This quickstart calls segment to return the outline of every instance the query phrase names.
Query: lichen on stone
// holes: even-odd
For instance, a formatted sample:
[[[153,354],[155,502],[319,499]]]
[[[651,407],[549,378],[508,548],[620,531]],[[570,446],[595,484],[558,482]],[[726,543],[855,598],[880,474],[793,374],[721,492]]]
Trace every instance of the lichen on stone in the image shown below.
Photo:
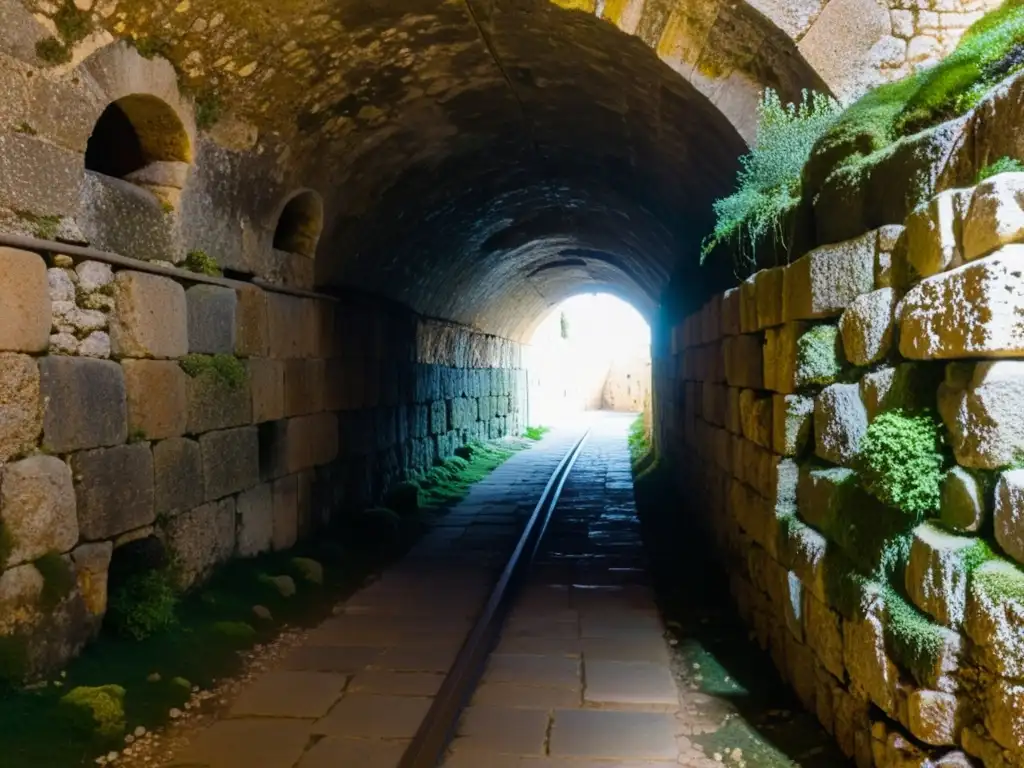
[[[35,51],[38,58],[44,62],[51,65],[56,65],[63,64],[71,60],[71,51],[62,43],[57,38],[50,36],[37,41],[35,45]]]
[[[825,324],[815,326],[803,334],[797,341],[797,381],[803,386],[811,385],[826,386],[838,380],[843,370],[843,361],[840,331],[838,326]]]
[[[886,644],[896,662],[912,674],[919,684],[925,686],[933,684],[936,672],[948,648],[949,630],[931,621],[891,588],[885,588],[886,620],[884,626]]]
[[[186,374],[193,378],[205,375],[211,375],[216,377],[230,388],[237,389],[245,383],[246,377],[246,370],[244,364],[234,355],[225,354],[205,355],[192,353],[179,360],[179,364]]]

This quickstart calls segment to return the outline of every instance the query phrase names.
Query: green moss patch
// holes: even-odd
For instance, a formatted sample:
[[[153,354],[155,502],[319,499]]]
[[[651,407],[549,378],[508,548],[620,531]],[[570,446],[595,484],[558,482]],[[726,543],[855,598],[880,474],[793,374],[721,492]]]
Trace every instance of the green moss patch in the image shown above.
[[[976,181],[980,182],[997,175],[1010,172],[1024,172],[1024,163],[1014,158],[1004,156],[985,166],[979,170]]]
[[[884,633],[886,645],[896,663],[911,673],[919,684],[926,687],[934,684],[937,670],[947,650],[950,631],[930,620],[891,588],[885,588],[886,619],[884,625]]]
[[[194,99],[196,127],[202,130],[207,130],[217,123],[221,119],[223,111],[223,105],[219,96],[215,93],[211,91],[206,91],[197,95]]]
[[[939,507],[946,460],[943,451],[942,427],[930,409],[913,414],[897,409],[879,415],[869,426],[859,448],[858,462],[864,488],[883,503],[899,509],[916,523]]]
[[[842,374],[844,366],[841,337],[838,326],[825,324],[815,326],[803,334],[797,341],[797,380],[803,386],[809,385],[826,386],[837,381]]]
[[[550,428],[545,426],[528,426],[525,430],[524,437],[536,441],[542,439],[544,435],[550,431]]]
[[[470,458],[452,457],[448,459],[439,466],[434,466],[417,480],[422,490],[419,497],[421,505],[428,507],[448,507],[460,501],[465,495],[472,484],[481,480],[518,450],[525,448],[526,444],[509,441],[498,443],[487,443],[476,441],[470,443]]]
[[[227,354],[204,355],[192,353],[179,360],[179,364],[186,374],[194,378],[205,375],[210,375],[216,377],[229,387],[235,390],[246,382],[246,369],[244,363],[235,356]]]
[[[126,691],[123,687],[116,685],[104,685],[95,687],[80,686],[73,689],[60,699],[61,712],[71,727],[80,733],[86,735],[89,740],[101,744],[113,744],[124,735],[126,724],[124,703]]]
[[[184,262],[184,267],[190,271],[200,274],[217,277],[222,275],[222,271],[216,260],[201,249],[189,251]]]
[[[169,569],[147,571],[130,576],[121,587],[117,588],[109,597],[107,614],[105,619],[106,625],[122,636],[141,641],[156,633],[168,630],[177,624],[177,610],[179,596],[174,575]]]
[[[40,606],[45,610],[51,610],[70,595],[75,586],[75,577],[68,562],[58,553],[50,552],[37,559],[33,564],[42,576],[43,580],[43,587],[40,599]]]
[[[649,454],[651,449],[650,440],[645,421],[644,414],[640,414],[631,425],[628,435],[628,443],[631,461],[635,469],[645,458]]]
[[[35,51],[38,58],[44,62],[51,65],[57,65],[65,63],[71,60],[72,55],[70,50],[62,43],[53,36],[37,40],[35,47]]]

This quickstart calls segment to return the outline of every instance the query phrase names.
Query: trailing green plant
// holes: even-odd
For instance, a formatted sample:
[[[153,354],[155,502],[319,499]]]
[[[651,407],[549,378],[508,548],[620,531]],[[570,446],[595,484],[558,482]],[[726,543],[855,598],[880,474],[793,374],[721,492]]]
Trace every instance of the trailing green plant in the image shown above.
[[[68,562],[58,552],[48,552],[32,563],[43,578],[43,586],[40,598],[40,604],[46,610],[52,610],[71,593],[75,585],[75,577]]]
[[[884,503],[899,509],[916,523],[938,508],[946,460],[944,455],[942,426],[929,408],[912,415],[900,408],[877,415],[870,425],[859,446],[858,461],[863,488]]]
[[[785,213],[799,201],[801,186],[801,172],[816,142],[831,127],[840,111],[838,102],[826,95],[804,91],[798,104],[784,104],[775,90],[765,89],[757,109],[758,121],[756,142],[749,152],[739,159],[741,166],[737,178],[737,189],[733,194],[714,203],[716,222],[713,232],[702,244],[701,262],[720,244],[730,243],[736,248],[739,258],[744,258],[746,243],[753,249],[757,240],[777,227]]]
[[[155,569],[134,574],[126,579],[124,584],[110,595],[105,622],[118,634],[140,641],[162,631],[168,630],[177,624],[177,609],[180,598],[174,575],[170,569]]]
[[[222,272],[216,260],[201,249],[195,249],[188,252],[183,266],[190,271],[200,274],[211,276],[221,276]]]
[[[244,363],[233,355],[222,353],[211,355],[204,355],[196,353],[190,353],[179,360],[179,365],[187,375],[193,378],[208,374],[216,377],[230,388],[236,389],[242,386],[246,380],[246,371]]]
[[[1014,158],[1004,156],[981,168],[977,176],[977,183],[1002,173],[1013,172],[1024,172],[1024,163]]]

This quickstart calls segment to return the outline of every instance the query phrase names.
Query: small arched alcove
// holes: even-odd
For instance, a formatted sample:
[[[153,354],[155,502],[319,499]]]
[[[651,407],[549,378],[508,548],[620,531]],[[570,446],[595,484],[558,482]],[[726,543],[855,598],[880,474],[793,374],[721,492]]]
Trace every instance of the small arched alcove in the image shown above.
[[[184,125],[172,107],[158,97],[148,94],[131,94],[109,104],[98,119],[88,141],[85,156],[85,169],[106,176],[125,180],[147,189],[164,201],[176,206],[192,159],[191,141]]]
[[[305,190],[294,195],[287,201],[278,218],[274,234],[273,249],[310,258],[314,257],[323,225],[323,206],[320,196],[311,190]]]

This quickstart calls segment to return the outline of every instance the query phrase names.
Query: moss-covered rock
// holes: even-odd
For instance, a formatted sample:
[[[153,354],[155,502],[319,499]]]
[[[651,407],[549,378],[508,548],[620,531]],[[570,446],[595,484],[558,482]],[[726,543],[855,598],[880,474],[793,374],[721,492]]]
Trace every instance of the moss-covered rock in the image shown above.
[[[802,335],[797,342],[796,376],[797,386],[826,386],[837,381],[843,370],[844,360],[840,330],[836,325],[816,325]]]
[[[1024,677],[1024,572],[1009,561],[995,559],[978,566],[969,579],[964,625],[965,631],[974,642],[980,659],[984,666],[999,675],[1014,678]]]
[[[294,596],[297,591],[295,582],[292,577],[285,575],[272,576],[265,574],[260,576],[260,582],[275,590],[279,596],[287,598]]]
[[[124,736],[125,727],[125,712],[124,707],[125,689],[115,684],[96,687],[81,686],[73,689],[60,699],[60,706],[62,713],[72,727],[96,742],[103,743],[112,743]]]
[[[302,557],[296,557],[291,559],[290,563],[294,571],[305,581],[319,586],[324,584],[324,570],[322,565],[318,562],[310,558]]]
[[[893,589],[887,588],[885,594],[885,631],[886,645],[896,663],[909,672],[921,687],[934,689],[939,687],[941,679],[958,668],[962,644],[960,635],[932,621],[906,601]]]
[[[238,647],[246,647],[255,641],[256,637],[256,630],[250,625],[244,622],[236,621],[225,621],[215,623],[212,628],[212,631],[218,638]]]
[[[916,523],[926,515],[938,509],[946,461],[942,450],[943,442],[941,426],[931,411],[910,414],[901,409],[879,415],[870,425],[860,444],[857,461],[865,489],[882,502],[902,511]]]

